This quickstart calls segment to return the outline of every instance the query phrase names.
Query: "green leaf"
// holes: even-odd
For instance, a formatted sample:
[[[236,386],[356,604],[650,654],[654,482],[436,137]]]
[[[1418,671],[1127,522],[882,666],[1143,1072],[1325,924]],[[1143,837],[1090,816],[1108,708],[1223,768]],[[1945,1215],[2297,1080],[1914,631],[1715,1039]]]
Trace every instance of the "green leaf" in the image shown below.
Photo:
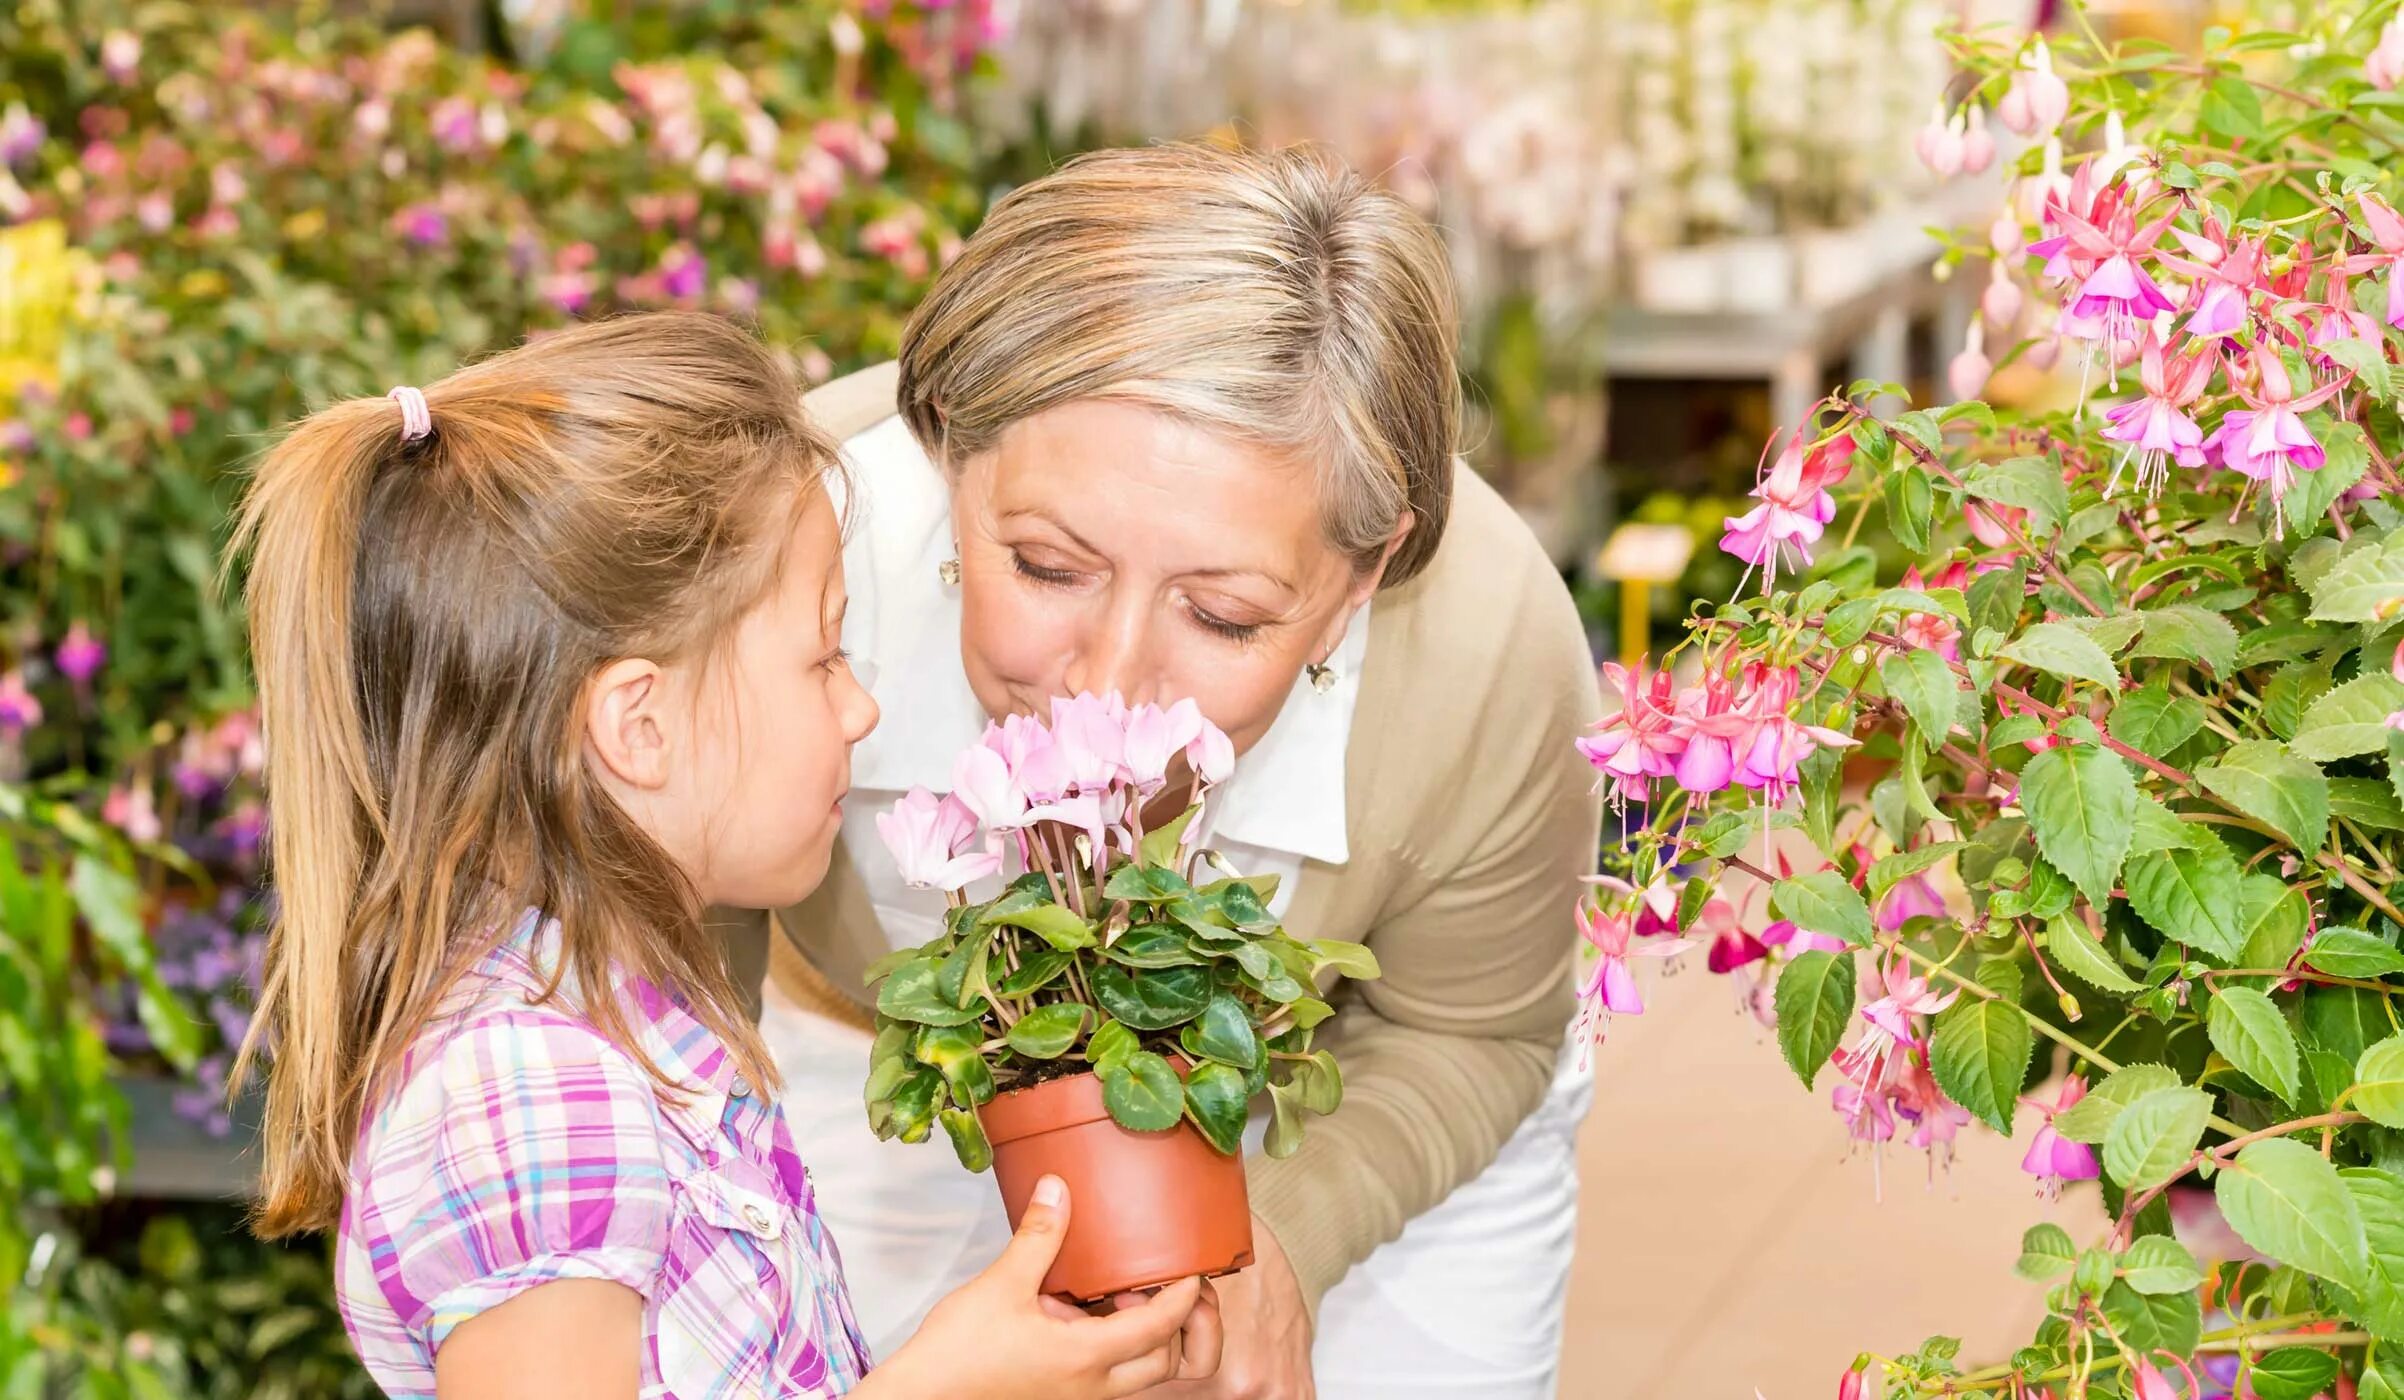
[[[1928,530],[1933,507],[1932,483],[1926,471],[1914,464],[1887,475],[1882,494],[1891,530],[1898,542],[1914,555],[1924,553],[1928,546]],[[1864,418],[1863,423],[1875,422]]]
[[[2271,875],[2258,871],[2246,873],[2241,886],[2240,922],[2247,930],[2246,943],[2236,962],[2246,968],[2284,967],[2302,944],[2310,919],[2310,907],[2303,893]]]
[[[2353,1198],[2365,1227],[2367,1268],[2361,1285],[2345,1302],[2345,1310],[2385,1342],[2404,1342],[2404,1179],[2390,1172],[2371,1168],[2341,1169],[2339,1174]]]
[[[2181,1357],[2194,1353],[2201,1332],[2201,1308],[2197,1293],[2142,1294],[2116,1279],[2106,1291],[2102,1301],[2104,1314],[2125,1344],[2145,1354],[2164,1350]]]
[[[2153,1235],[2137,1238],[2121,1256],[2122,1275],[2133,1290],[2146,1294],[2192,1292],[2203,1284],[2204,1274],[2189,1251],[2175,1240],[2166,1236]]]
[[[1932,745],[1943,740],[1954,725],[1961,686],[1942,654],[1932,650],[1914,650],[1890,654],[1879,664],[1879,675],[1889,694],[1901,702]]]
[[[2008,634],[2016,630],[2018,617],[2025,604],[2026,565],[2016,560],[2004,568],[1988,570],[1972,580],[1968,593],[1972,617],[1972,632],[1987,631]]]
[[[2241,1239],[2265,1255],[2351,1289],[2360,1287],[2367,1273],[2366,1236],[2357,1206],[2335,1168],[2312,1148],[2291,1138],[2272,1138],[2252,1143],[2222,1172],[2216,1192],[2222,1213]]]
[[[2235,670],[2239,633],[2226,616],[2195,605],[2180,604],[2146,611],[2144,634],[2133,649],[2133,655],[2199,662],[2208,668],[2216,678],[2225,678]]]
[[[992,1147],[974,1110],[948,1107],[941,1111],[940,1120],[962,1166],[973,1173],[988,1170],[992,1162]]]
[[[2039,622],[2028,628],[2019,638],[1999,649],[1998,655],[2061,677],[2090,681],[2113,691],[2119,686],[2119,676],[2108,653],[2091,638],[2075,628],[2059,622]]]
[[[1116,941],[1100,949],[1102,956],[1116,963],[1135,968],[1156,968],[1199,965],[1209,960],[1197,952],[1188,936],[1171,924],[1139,924],[1123,932]]]
[[[2063,619],[2063,623],[2096,642],[2109,656],[2128,646],[2145,626],[2148,613],[2122,612],[2105,617],[2070,617]]]
[[[995,988],[1001,996],[1015,999],[1025,997],[1058,979],[1074,959],[1072,954],[1047,947],[1028,949],[1022,953],[1019,968],[1004,978]]]
[[[1145,833],[1139,847],[1140,859],[1144,865],[1166,869],[1174,868],[1179,847],[1191,822],[1200,809],[1198,804],[1189,807],[1171,822]]]
[[[1240,1070],[1250,1070],[1261,1063],[1262,1047],[1251,1018],[1241,1002],[1231,995],[1219,994],[1211,997],[1199,1018],[1197,1049],[1205,1056]]]
[[[1907,851],[1900,851],[1876,862],[1869,870],[1866,881],[1871,899],[1881,899],[1900,881],[1935,867],[1969,846],[1964,841],[1938,841]]]
[[[2069,515],[2069,498],[2058,467],[2043,457],[2019,457],[1999,463],[1979,463],[1964,475],[1964,486],[1969,496],[2031,511],[2031,533],[2041,536],[2057,528]]]
[[[1771,890],[1770,907],[1775,916],[1789,920],[1804,931],[1828,934],[1855,946],[1867,946],[1875,936],[1869,910],[1860,893],[1836,870],[1825,870],[1778,882]]]
[[[1113,1019],[1103,1019],[1089,1038],[1084,1053],[1086,1059],[1098,1067],[1112,1060],[1123,1059],[1140,1048],[1140,1038],[1127,1027]]]
[[[1850,956],[1813,949],[1797,956],[1780,974],[1774,986],[1777,1037],[1784,1057],[1808,1088],[1837,1045],[1851,1019],[1855,1003],[1857,979]]]
[[[1801,819],[1790,809],[1755,807],[1748,809],[1730,809],[1714,813],[1695,830],[1691,839],[1704,854],[1723,859],[1740,853],[1749,843],[1764,839],[1766,831],[1796,827]]]
[[[1271,1119],[1264,1141],[1264,1151],[1271,1159],[1285,1159],[1299,1149],[1303,1132],[1298,1104],[1299,1092],[1284,1084],[1272,1083],[1269,1087],[1271,1098]]]
[[[2300,1051],[2292,1030],[2269,997],[2257,989],[2233,986],[2224,988],[2213,998],[2208,1020],[2209,1041],[2238,1071],[2277,1094],[2285,1103],[2295,1104],[2300,1085]]]
[[[2204,96],[2200,116],[2206,128],[2218,135],[2240,142],[2252,141],[2264,136],[2263,115],[2259,99],[2251,85],[2241,78],[2232,76],[2215,80]]]
[[[2349,422],[2328,423],[2316,420],[2307,425],[2324,447],[2324,464],[2317,470],[2299,473],[2282,506],[2289,531],[2311,534],[2327,527],[2326,514],[2339,497],[2360,482],[2369,467],[2369,453],[2359,427]],[[2350,340],[2314,347],[2319,350],[2353,354],[2370,349],[2363,341]],[[2379,377],[2384,382],[2385,362],[2378,361]]]
[[[1096,999],[1106,1013],[1134,1030],[1169,1030],[1199,1015],[1209,1000],[1212,985],[1208,968],[1184,967],[1132,972],[1111,963],[1093,967],[1090,980]]]
[[[2404,1129],[2404,1036],[2391,1036],[2370,1045],[2362,1052],[2356,1065],[2354,1090],[2350,1102],[2356,1109],[2383,1126]]]
[[[1019,927],[1035,934],[1054,948],[1064,951],[1073,951],[1094,946],[1097,941],[1092,926],[1074,912],[1055,903],[1047,902],[1030,907],[987,916],[991,922]]]
[[[1089,1008],[1077,1003],[1058,1003],[1037,1008],[1013,1024],[1005,1035],[1006,1043],[1015,1051],[1030,1058],[1045,1060],[1056,1059],[1070,1048],[1084,1029]]]
[[[1940,1087],[1956,1102],[2000,1132],[2009,1135],[2014,1104],[2026,1074],[2033,1047],[2032,1033],[2026,1018],[2016,1005],[1966,996],[1937,1017],[1930,1047],[1931,1068]]]
[[[1112,871],[1104,884],[1103,894],[1107,899],[1153,904],[1193,894],[1192,886],[1174,871],[1156,866],[1129,863]]]
[[[956,1006],[940,994],[937,984],[940,970],[939,960],[921,955],[905,963],[884,980],[878,991],[877,1008],[880,1013],[897,1020],[932,1026],[959,1026],[978,1019],[983,1011],[982,1005],[966,1008]]]
[[[2331,816],[2350,821],[2370,831],[2404,831],[2404,804],[2400,802],[2389,784],[2375,779],[2332,776],[2329,780]]]
[[[939,1072],[962,1107],[991,1101],[997,1088],[990,1068],[981,1051],[981,1030],[975,1026],[929,1026],[921,1029],[915,1041],[915,1059]]]
[[[2210,954],[2224,963],[2234,960],[2245,944],[2245,932],[2239,923],[2240,869],[2224,843],[2208,833],[2198,833],[2196,846],[2136,857],[2127,863],[2125,889],[2131,907],[2144,921],[2170,938]]]
[[[2030,1228],[2024,1233],[2021,1256],[2014,1270],[2024,1279],[2040,1282],[2067,1272],[2074,1266],[2078,1253],[2072,1238],[2059,1226],[2046,1221]]]
[[[2313,602],[2312,620],[2364,623],[2378,620],[2381,608],[2404,596],[2404,530],[2374,541],[2361,536],[2315,578],[2304,580]]]
[[[2206,839],[2217,840],[2205,827],[2184,821],[2150,795],[2140,793],[2137,804],[2130,853],[2131,857],[2161,851],[2193,848]]]
[[[2070,879],[2097,909],[2105,908],[2131,841],[2138,795],[2133,777],[2120,757],[2098,747],[2072,744],[2050,749],[2032,758],[2023,768],[2020,799],[2041,853]]]
[[[2136,1064],[2123,1067],[2094,1086],[2079,1102],[2056,1116],[2053,1126],[2061,1137],[2090,1144],[2103,1144],[2114,1121],[2131,1103],[2152,1093],[2180,1087],[2182,1081],[2174,1071],[2157,1064]]]
[[[2248,1374],[2251,1391],[2256,1400],[2312,1400],[2323,1393],[2336,1378],[2339,1368],[2337,1358],[2328,1352],[2303,1346],[2289,1346],[2275,1349],[2255,1359]]]
[[[2058,966],[2089,985],[2108,992],[2131,993],[2143,990],[2095,939],[2069,917],[2055,917],[2046,924],[2045,946]]]
[[[2113,1121],[2104,1139],[2103,1164],[2113,1181],[2128,1191],[2146,1189],[2169,1181],[2188,1165],[2212,1112],[2212,1096],[2200,1089],[2181,1087],[2156,1090],[2128,1105]]]
[[[1361,943],[1330,939],[1311,940],[1306,946],[1312,951],[1313,972],[1331,966],[1336,968],[1342,976],[1359,980],[1377,979],[1381,974],[1379,963],[1372,951]]]
[[[1184,1082],[1185,1107],[1205,1137],[1218,1152],[1231,1157],[1241,1150],[1248,1099],[1244,1073],[1223,1063],[1207,1063],[1196,1066]]]
[[[1302,1106],[1316,1114],[1332,1114],[1341,1103],[1343,1095],[1343,1082],[1339,1066],[1331,1053],[1320,1050],[1312,1052],[1308,1058],[1295,1068],[1296,1084],[1302,1090]]]
[[[2383,670],[2369,671],[2324,694],[2310,705],[2290,746],[2294,753],[2317,764],[2384,750],[2389,731],[2384,722],[2388,715],[2404,707],[2404,686]]]
[[[2112,709],[2107,727],[2115,739],[2158,760],[2183,744],[2202,728],[2205,717],[2204,705],[2194,697],[2172,694],[2166,687],[2151,683],[2120,698]]]
[[[2207,789],[2249,815],[2266,822],[2306,854],[2317,852],[2326,840],[2328,827],[2328,782],[2315,766],[2270,740],[2249,740],[2229,747],[2216,762],[2200,768],[2196,775]]]
[[[1137,1131],[1163,1131],[1174,1127],[1183,1115],[1184,1089],[1174,1069],[1160,1055],[1140,1049],[1102,1063],[1098,1071],[1103,1087],[1104,1106],[1112,1118],[1123,1127]]]
[[[2305,955],[2306,964],[2330,975],[2360,978],[2376,978],[2392,972],[2404,971],[2404,953],[2375,936],[2354,929],[2325,929],[2315,936]]]

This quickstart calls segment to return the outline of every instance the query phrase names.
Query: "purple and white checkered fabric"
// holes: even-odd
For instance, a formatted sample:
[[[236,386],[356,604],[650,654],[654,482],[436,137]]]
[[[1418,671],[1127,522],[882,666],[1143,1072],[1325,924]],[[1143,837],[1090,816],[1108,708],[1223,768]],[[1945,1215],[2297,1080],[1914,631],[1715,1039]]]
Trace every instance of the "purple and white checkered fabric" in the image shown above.
[[[435,1354],[453,1327],[525,1290],[558,1278],[610,1279],[645,1297],[642,1396],[684,1399],[835,1396],[852,1389],[870,1364],[836,1254],[779,1108],[743,1083],[724,1044],[672,999],[639,979],[622,986],[643,1052],[684,1091],[669,1095],[627,1054],[578,1016],[562,994],[535,1007],[553,929],[529,918],[472,973],[445,1013],[411,1047],[391,1090],[371,1108],[355,1159],[337,1241],[337,1289],[346,1326],[370,1374],[393,1397],[433,1397]]]

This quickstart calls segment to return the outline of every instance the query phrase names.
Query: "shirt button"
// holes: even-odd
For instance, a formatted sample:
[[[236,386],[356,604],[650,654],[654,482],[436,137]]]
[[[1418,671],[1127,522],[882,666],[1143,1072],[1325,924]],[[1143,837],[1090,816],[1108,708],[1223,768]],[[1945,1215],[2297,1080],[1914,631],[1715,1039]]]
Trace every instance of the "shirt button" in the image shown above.
[[[767,1213],[760,1207],[755,1204],[746,1204],[743,1208],[743,1216],[755,1231],[764,1233],[770,1228],[771,1220]]]
[[[751,1087],[746,1079],[738,1073],[733,1079],[729,1087],[729,1096],[736,1099],[748,1098],[752,1092]]]

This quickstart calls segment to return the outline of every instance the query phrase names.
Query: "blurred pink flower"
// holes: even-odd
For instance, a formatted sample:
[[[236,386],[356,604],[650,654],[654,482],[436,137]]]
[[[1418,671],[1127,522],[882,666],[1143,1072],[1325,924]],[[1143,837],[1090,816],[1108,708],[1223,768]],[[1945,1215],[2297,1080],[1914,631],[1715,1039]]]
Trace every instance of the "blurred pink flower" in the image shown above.
[[[2358,196],[2357,205],[2377,251],[2348,259],[2343,265],[2346,272],[2355,273],[2386,269],[2388,278],[2388,295],[2385,316],[2388,325],[2404,328],[2404,217],[2373,192],[2365,191]],[[2390,32],[2404,31],[2404,15],[2388,25]],[[2396,40],[2399,49],[2404,49],[2404,37]]]
[[[421,249],[441,246],[449,240],[449,219],[440,206],[432,202],[419,202],[397,209],[393,216],[393,228],[405,241]]]
[[[689,301],[699,298],[707,288],[708,265],[705,258],[689,244],[678,242],[663,253],[659,266],[662,288],[666,296],[679,301]]]
[[[146,785],[128,787],[121,785],[111,789],[104,800],[101,818],[137,842],[156,842],[161,838],[164,829],[156,810],[152,793]]]
[[[54,662],[61,674],[79,688],[88,685],[106,663],[108,655],[106,644],[93,637],[83,622],[79,620],[72,624],[54,653]]]
[[[104,37],[101,45],[100,60],[103,71],[112,81],[122,85],[131,83],[138,76],[143,44],[138,36],[125,30],[113,30]]]
[[[38,152],[47,134],[45,125],[30,113],[22,102],[11,102],[5,110],[0,112],[0,167],[20,165]]]
[[[2404,13],[2400,13],[2381,28],[2378,41],[2364,60],[2365,78],[2381,91],[2394,91],[2404,80]]]
[[[2054,72],[2049,52],[2042,37],[2037,37],[2013,73],[2004,96],[1997,105],[1997,119],[2017,135],[2030,136],[2050,132],[2062,122],[2069,109],[2069,93],[2066,83]]]
[[[17,733],[41,724],[43,711],[38,700],[26,686],[21,670],[12,669],[0,675],[0,733]]]

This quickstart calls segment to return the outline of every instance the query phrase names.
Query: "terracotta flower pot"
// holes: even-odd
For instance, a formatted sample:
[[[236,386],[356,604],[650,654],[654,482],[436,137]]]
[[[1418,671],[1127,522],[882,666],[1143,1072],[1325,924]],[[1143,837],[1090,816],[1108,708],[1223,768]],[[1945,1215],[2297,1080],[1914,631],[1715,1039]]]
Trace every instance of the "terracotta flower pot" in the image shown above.
[[[1071,1217],[1066,1239],[1045,1281],[1045,1291],[1087,1302],[1196,1275],[1215,1276],[1253,1263],[1251,1220],[1242,1158],[1219,1154],[1189,1121],[1161,1133],[1125,1130],[1107,1115],[1098,1076],[1086,1073],[999,1095],[979,1111],[994,1154],[993,1168],[1012,1228],[1019,1224],[1035,1184],[1045,1174],[1058,1175],[1069,1188]]]

